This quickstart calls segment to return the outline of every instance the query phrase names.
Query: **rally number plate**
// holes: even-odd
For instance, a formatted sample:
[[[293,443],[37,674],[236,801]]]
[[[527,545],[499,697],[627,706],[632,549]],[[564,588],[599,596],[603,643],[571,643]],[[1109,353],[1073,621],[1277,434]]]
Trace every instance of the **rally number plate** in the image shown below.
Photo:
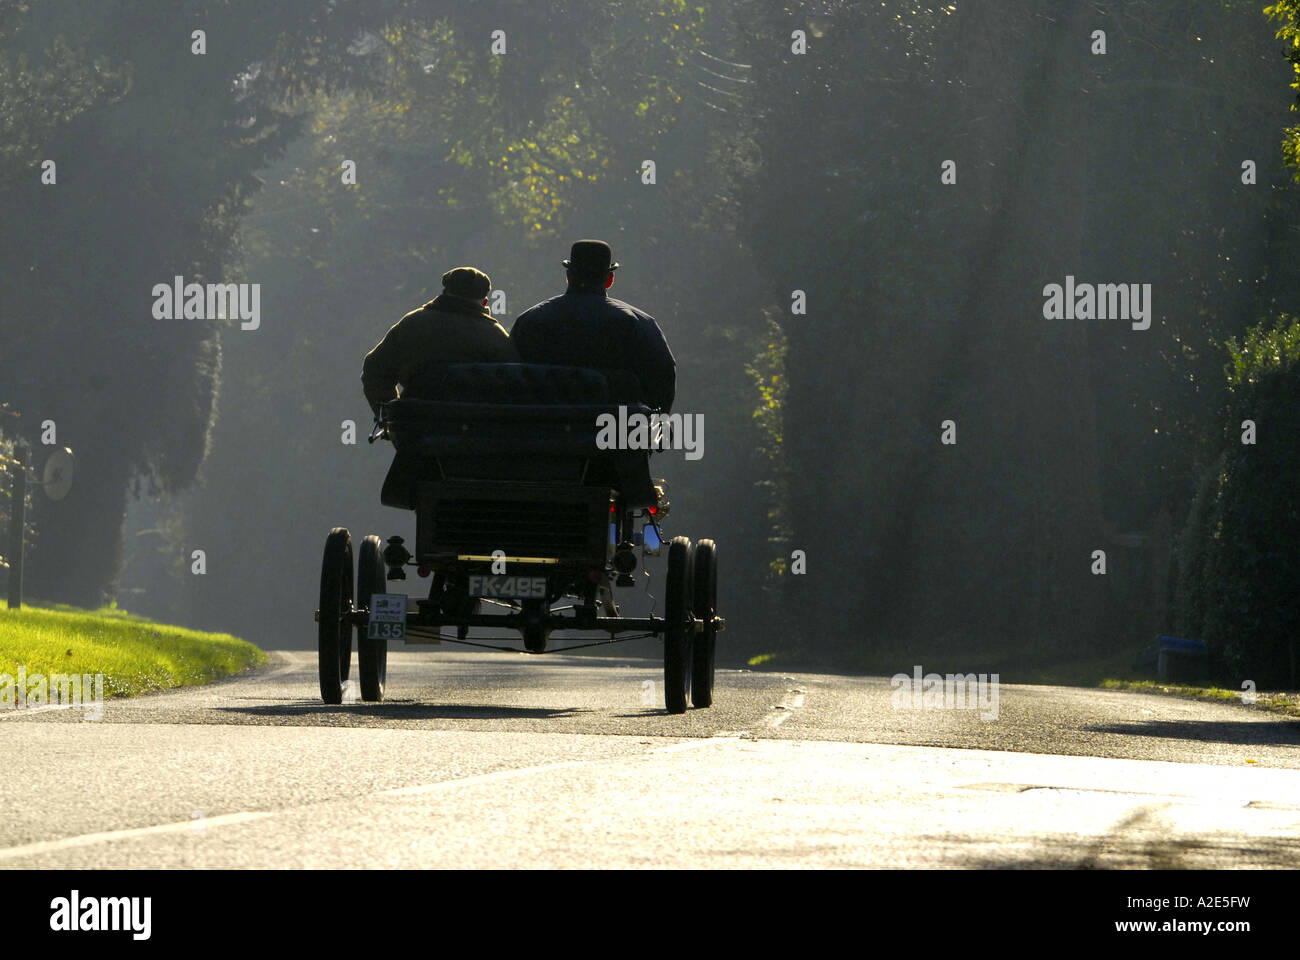
[[[370,599],[370,610],[367,637],[374,639],[404,639],[406,622],[406,595],[394,594],[373,594]]]
[[[515,599],[544,599],[547,594],[547,578],[543,576],[475,575],[469,575],[469,594],[473,597],[481,597]]]

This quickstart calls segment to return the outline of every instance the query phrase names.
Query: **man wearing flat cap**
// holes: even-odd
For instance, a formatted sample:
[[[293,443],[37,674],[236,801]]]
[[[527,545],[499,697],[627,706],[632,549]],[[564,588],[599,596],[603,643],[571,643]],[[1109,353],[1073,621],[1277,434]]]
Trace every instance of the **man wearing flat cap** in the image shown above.
[[[631,371],[641,383],[645,404],[668,413],[675,396],[675,360],[654,318],[633,306],[605,295],[620,264],[614,262],[610,245],[600,240],[579,240],[572,245],[570,258],[562,261],[568,276],[568,291],[531,307],[519,316],[512,327],[511,339],[523,362]]]
[[[397,398],[397,383],[407,387],[418,370],[428,364],[487,362],[515,363],[520,360],[507,332],[491,315],[486,306],[491,283],[488,275],[472,267],[457,267],[442,275],[443,291],[439,296],[403,317],[364,358],[362,376],[364,395],[377,416],[379,404]]]

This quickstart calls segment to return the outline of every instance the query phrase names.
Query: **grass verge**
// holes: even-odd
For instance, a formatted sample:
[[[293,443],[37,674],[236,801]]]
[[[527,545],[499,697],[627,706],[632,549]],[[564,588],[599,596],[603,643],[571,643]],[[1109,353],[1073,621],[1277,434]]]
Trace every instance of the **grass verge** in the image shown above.
[[[1121,651],[1101,656],[1034,662],[1021,651],[989,650],[978,651],[918,650],[906,653],[886,655],[874,654],[858,655],[848,669],[855,673],[890,676],[900,673],[911,675],[914,664],[921,664],[925,673],[949,674],[998,673],[1000,682],[1011,684],[1032,684],[1125,690],[1184,697],[1217,702],[1233,701],[1279,714],[1300,717],[1300,692],[1257,692],[1253,704],[1244,703],[1241,690],[1171,683],[1149,679],[1150,672],[1137,665],[1133,651]],[[747,665],[766,670],[818,669],[802,663],[789,653],[769,654],[752,657]]]
[[[1300,693],[1278,692],[1256,693],[1253,704],[1248,704],[1242,699],[1244,691],[1219,688],[1184,685],[1148,680],[1120,680],[1107,678],[1099,685],[1104,688],[1160,693],[1209,701],[1235,701],[1261,709],[1286,715],[1300,717]]]
[[[266,654],[253,645],[228,634],[204,632],[155,622],[109,606],[92,611],[60,605],[37,604],[16,611],[0,608],[0,673],[15,677],[22,666],[29,677],[35,674],[104,674],[104,697],[127,696],[181,686],[199,685],[267,662]]]

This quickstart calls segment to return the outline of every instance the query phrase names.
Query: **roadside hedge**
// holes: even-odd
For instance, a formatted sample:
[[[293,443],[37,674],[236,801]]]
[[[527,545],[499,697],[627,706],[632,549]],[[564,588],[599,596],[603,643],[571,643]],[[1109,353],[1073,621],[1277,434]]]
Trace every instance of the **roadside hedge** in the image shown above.
[[[1261,689],[1297,686],[1300,634],[1300,318],[1286,317],[1250,328],[1241,342],[1228,341],[1228,405],[1221,452],[1204,477],[1180,539],[1176,621],[1182,635],[1207,642],[1213,671],[1237,684],[1250,679]]]

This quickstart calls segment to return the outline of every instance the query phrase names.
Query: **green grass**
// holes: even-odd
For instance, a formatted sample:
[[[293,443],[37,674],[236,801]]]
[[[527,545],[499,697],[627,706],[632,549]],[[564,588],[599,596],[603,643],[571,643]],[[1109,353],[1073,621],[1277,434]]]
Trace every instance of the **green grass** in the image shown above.
[[[1105,688],[1160,693],[1203,700],[1242,701],[1242,690],[1174,684],[1149,680],[1118,680],[1109,678],[1102,681],[1100,685]],[[1257,708],[1292,716],[1300,717],[1300,693],[1275,692],[1257,693],[1254,704]]]
[[[28,674],[104,674],[104,697],[127,696],[175,687],[202,684],[267,662],[266,654],[253,645],[227,634],[210,633],[157,623],[110,606],[91,611],[60,605],[26,605],[17,611],[0,608],[0,673],[16,677],[20,665]]]

